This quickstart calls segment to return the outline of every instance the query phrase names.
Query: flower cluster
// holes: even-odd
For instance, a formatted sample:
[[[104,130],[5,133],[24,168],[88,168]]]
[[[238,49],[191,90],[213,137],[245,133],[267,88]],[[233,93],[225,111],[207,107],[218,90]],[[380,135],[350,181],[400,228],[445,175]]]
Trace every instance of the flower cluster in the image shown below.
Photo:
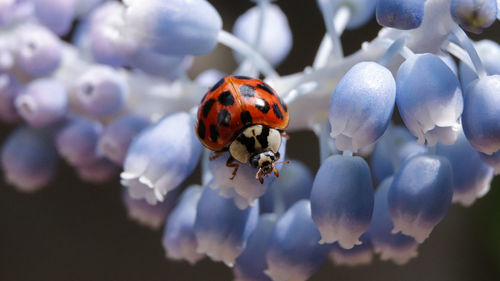
[[[327,31],[311,65],[302,72],[282,76],[273,69],[286,58],[292,46],[292,34],[286,16],[277,3],[267,0],[256,0],[256,5],[238,18],[231,33],[223,30],[221,16],[209,2],[204,0],[127,0],[121,1],[85,0],[11,0],[0,3],[0,121],[18,126],[1,146],[1,168],[7,181],[21,191],[33,192],[48,184],[56,172],[61,159],[74,168],[82,180],[101,184],[119,175],[124,189],[123,200],[131,218],[153,228],[164,226],[163,244],[168,258],[195,263],[205,257],[222,262],[233,268],[236,280],[307,280],[328,257],[338,264],[357,265],[371,262],[375,254],[402,265],[416,256],[418,247],[445,216],[453,201],[468,206],[488,192],[493,175],[500,173],[500,44],[487,40],[472,42],[464,31],[480,33],[500,18],[500,0],[317,0]],[[270,176],[260,183],[252,166],[242,163],[233,179],[233,168],[225,165],[231,153],[224,152],[214,160],[195,135],[196,113],[199,101],[209,88],[226,74],[210,68],[191,81],[186,73],[195,57],[210,53],[219,43],[231,48],[239,65],[233,74],[262,78],[281,95],[290,112],[289,131],[313,130],[320,142],[321,166],[315,175],[297,159],[278,166],[280,177]],[[356,29],[374,17],[383,26],[377,37],[353,54],[344,57],[340,37],[345,29]],[[201,183],[182,190],[181,186],[199,163],[201,167]],[[286,158],[286,141],[283,137],[279,151],[281,158]]]

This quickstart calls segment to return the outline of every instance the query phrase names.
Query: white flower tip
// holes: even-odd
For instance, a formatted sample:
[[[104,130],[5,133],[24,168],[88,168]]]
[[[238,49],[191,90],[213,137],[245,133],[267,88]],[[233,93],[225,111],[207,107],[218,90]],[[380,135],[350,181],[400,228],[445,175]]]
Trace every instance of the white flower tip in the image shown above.
[[[154,184],[151,180],[144,176],[140,176],[138,179],[139,182],[147,186],[148,187],[153,189],[154,188]]]
[[[127,186],[126,182],[135,179],[137,179],[139,176],[135,174],[127,172],[122,172],[121,174],[120,172],[120,177],[122,180],[122,184],[126,186]]]

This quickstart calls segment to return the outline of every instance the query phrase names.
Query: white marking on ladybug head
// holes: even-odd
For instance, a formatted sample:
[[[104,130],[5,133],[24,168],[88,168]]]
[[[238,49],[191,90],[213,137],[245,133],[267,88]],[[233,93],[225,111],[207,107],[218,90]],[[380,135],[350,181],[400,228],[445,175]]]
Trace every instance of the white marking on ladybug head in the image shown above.
[[[278,157],[276,155],[281,144],[281,135],[279,131],[262,125],[252,125],[243,130],[230,145],[229,150],[233,158],[242,163],[250,162],[250,165],[255,168],[260,169],[262,174],[268,174],[272,172],[274,167],[274,163]]]

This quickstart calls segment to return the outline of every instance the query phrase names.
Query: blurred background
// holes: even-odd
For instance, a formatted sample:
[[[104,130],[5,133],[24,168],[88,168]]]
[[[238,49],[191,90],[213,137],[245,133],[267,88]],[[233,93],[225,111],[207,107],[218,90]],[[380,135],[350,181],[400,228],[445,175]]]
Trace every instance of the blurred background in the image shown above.
[[[232,280],[232,273],[225,265],[205,259],[193,267],[185,262],[173,262],[166,259],[161,243],[162,230],[153,231],[128,220],[122,201],[122,189],[118,177],[106,185],[94,185],[81,182],[72,168],[62,165],[58,176],[44,189],[33,194],[20,193],[0,179],[0,281],[45,280],[110,280],[129,281],[184,280],[217,281]],[[454,204],[444,221],[437,226],[430,237],[419,249],[419,257],[402,266],[376,260],[371,265],[352,268],[334,265],[329,261],[309,280],[500,280],[500,176],[494,180],[490,192],[468,209]],[[288,17],[294,38],[293,48],[289,56],[277,69],[280,74],[288,74],[300,71],[311,64],[325,30],[320,13],[313,0],[277,1]],[[319,152],[316,138],[312,132],[293,132],[287,146],[287,156],[303,161],[315,172],[319,166]],[[230,73],[236,66],[230,50],[220,45],[212,54],[197,58],[189,73],[192,78],[205,69],[214,68]],[[237,16],[252,6],[252,2],[245,0],[209,0],[223,17],[224,29],[230,31]],[[380,28],[374,20],[363,28],[345,32],[342,39],[346,55],[358,50],[362,42],[374,38]],[[498,22],[480,36],[472,36],[474,40],[487,38],[500,43],[500,23]],[[2,142],[13,128],[0,124],[0,142]],[[199,182],[199,168],[183,186]]]

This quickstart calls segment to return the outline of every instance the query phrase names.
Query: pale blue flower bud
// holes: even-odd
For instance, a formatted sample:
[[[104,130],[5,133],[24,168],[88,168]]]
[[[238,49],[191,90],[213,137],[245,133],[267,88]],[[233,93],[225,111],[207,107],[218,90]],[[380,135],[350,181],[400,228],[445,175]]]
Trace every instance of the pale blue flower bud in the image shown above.
[[[379,254],[382,260],[391,260],[397,264],[405,264],[412,258],[417,257],[417,249],[419,244],[412,237],[399,233],[394,234],[392,231],[394,227],[389,211],[388,198],[388,193],[392,183],[393,179],[392,177],[386,179],[380,184],[375,193],[374,209],[372,219],[368,233],[370,236],[373,246],[374,251]]]
[[[16,62],[21,71],[26,74],[33,77],[44,76],[52,73],[60,64],[62,57],[62,46],[59,38],[44,27],[35,25],[27,25],[20,29],[16,34],[17,38],[16,49]]]
[[[26,192],[36,191],[46,185],[53,177],[57,170],[58,162],[57,152],[49,136],[44,132],[29,128],[23,127],[14,131],[4,142],[1,151],[1,167],[5,176],[7,181],[16,187],[21,191]]]
[[[179,77],[180,74],[188,70],[192,63],[193,59],[191,56],[170,56],[161,54],[148,49],[140,48],[135,50],[129,55],[126,58],[128,64],[143,71],[148,74],[156,76],[170,80],[174,80]]]
[[[449,146],[438,144],[436,151],[436,155],[441,155],[447,158],[450,162],[453,172],[453,202],[458,202],[465,206],[469,206],[475,201],[477,197],[481,197],[489,191],[491,181],[493,177],[493,169],[481,160],[479,153],[469,143],[462,131],[458,135],[457,141],[453,145]]]
[[[98,122],[82,118],[71,118],[56,135],[56,143],[57,149],[62,158],[64,158],[70,165],[77,166],[84,166],[92,164],[99,159],[96,152],[97,141],[102,130],[102,125]]]
[[[7,74],[0,74],[0,120],[7,123],[15,123],[21,120],[20,116],[17,111],[15,107],[14,102],[18,95],[20,94],[21,86],[18,81],[14,76]]]
[[[48,78],[35,80],[28,84],[24,91],[15,99],[15,106],[18,112],[24,120],[28,122],[31,126],[38,127],[43,127],[62,119],[67,114],[69,99],[65,88],[61,83],[53,79],[49,79]]]
[[[330,99],[330,107],[329,118],[332,130],[331,135],[335,140],[335,144],[339,150],[348,150],[356,152],[361,148],[374,142],[383,134],[387,127],[392,116],[395,101],[396,89],[394,79],[391,72],[385,67],[373,62],[361,62],[352,67],[344,76],[335,89]]]
[[[193,264],[202,259],[204,255],[197,252],[198,244],[196,238],[194,226],[197,212],[196,212],[198,203],[202,193],[202,188],[199,186],[190,186],[184,191],[179,199],[177,204],[169,216],[165,226],[162,242],[164,248],[166,252],[167,257],[176,260],[184,259]],[[156,206],[162,206],[165,203],[161,203]],[[169,198],[171,193],[166,196]],[[143,204],[147,204],[142,200]]]
[[[134,139],[130,145],[124,164],[124,170],[121,175],[122,184],[128,188],[132,198],[144,198],[151,204],[156,204],[157,201],[163,201],[165,196],[169,191],[174,189],[186,179],[192,172],[196,166],[201,153],[201,145],[196,135],[194,126],[195,122],[189,114],[184,112],[169,114],[156,123],[143,130]]]
[[[350,249],[356,245],[360,245],[359,237],[368,229],[372,215],[374,195],[370,172],[368,165],[362,158],[358,157],[336,155],[330,157],[325,160],[318,171],[314,180],[311,196],[312,217],[319,229],[322,238],[320,243],[329,243],[338,242],[343,248]]]
[[[377,22],[381,25],[405,30],[414,29],[421,25],[424,15],[425,0],[377,0],[376,13]]]
[[[214,85],[221,79],[226,75],[222,72],[215,69],[208,69],[199,74],[198,75],[195,79],[195,82],[201,87],[206,88],[204,89],[209,89]]]
[[[383,135],[377,142],[370,160],[371,168],[375,180],[379,183],[383,181],[386,178],[394,174],[406,158],[415,154],[427,152],[427,147],[415,144],[416,140],[405,127],[397,126],[390,126]]]
[[[233,200],[223,198],[219,196],[217,191],[205,186],[196,210],[195,232],[198,243],[198,247],[197,252],[205,254],[215,261],[221,261],[231,267],[234,263],[236,258],[242,253],[246,246],[248,238],[254,229],[257,223],[259,211],[258,204],[253,207],[241,210],[234,204]]]
[[[220,16],[212,5],[208,1],[200,0],[172,0],[168,1],[156,0],[145,0],[143,1],[129,1],[124,17],[125,21],[124,34],[131,40],[142,46],[150,48],[160,53],[167,55],[199,55],[211,52],[217,44],[217,36],[222,27],[222,21]]]
[[[80,77],[76,80],[74,87],[74,91],[78,102],[83,111],[95,117],[101,117],[116,114],[123,108],[127,100],[128,92],[126,81],[122,75],[112,68],[104,65],[97,65],[91,67]]]
[[[464,132],[471,145],[477,150],[486,154],[491,154],[500,150],[500,95],[498,94],[500,90],[500,75],[492,75],[474,81],[467,87],[465,92],[464,109],[462,119]]]
[[[116,178],[119,174],[120,170],[120,167],[108,160],[109,159],[101,158],[90,164],[75,167],[78,175],[82,180],[96,184],[104,183]]]
[[[128,148],[134,137],[143,129],[147,127],[151,123],[145,118],[138,115],[125,115],[115,119],[106,125],[102,133],[99,138],[97,150],[99,154],[107,158],[116,164],[122,166],[124,162]]]
[[[327,258],[332,246],[317,243],[322,238],[316,226],[311,217],[311,206],[309,200],[300,200],[291,207],[286,212],[278,221],[275,226],[269,242],[269,246],[266,255],[266,260],[269,268],[264,272],[273,280],[304,281],[308,279],[323,263]]]
[[[276,214],[265,214],[260,216],[257,225],[248,240],[247,245],[244,251],[237,259],[233,269],[235,276],[235,281],[272,281],[264,272],[267,266],[265,255],[269,246],[270,238],[278,218]]]
[[[486,28],[490,27],[495,22],[497,15],[497,4],[496,0],[451,0],[450,11],[452,17],[455,22],[468,31],[479,34]]]
[[[433,146],[439,141],[445,144],[453,144],[456,138],[459,129],[459,119],[463,109],[463,100],[460,85],[456,76],[453,72],[438,56],[431,54],[419,54],[408,58],[400,67],[397,74],[396,83],[397,91],[396,100],[399,111],[404,122],[412,134],[418,138],[417,144],[424,144],[426,141],[429,146]]]
[[[417,242],[422,243],[429,235],[433,229],[444,217],[450,207],[453,193],[452,182],[452,171],[451,166],[448,160],[442,156],[422,155],[417,155],[408,159],[403,164],[394,177],[388,196],[388,200],[390,215],[394,223],[393,234],[400,231],[404,234],[414,237]]]
[[[331,5],[334,9],[334,13],[343,6],[349,8],[351,14],[346,28],[353,29],[358,28],[362,25],[366,23],[373,17],[377,0],[317,0],[318,4],[323,5]],[[332,3],[326,3],[330,1]]]
[[[261,37],[259,41],[259,45],[254,47],[262,54],[265,59],[275,66],[281,63],[290,52],[292,45],[292,33],[286,16],[280,8],[276,5],[271,4],[267,6],[264,12],[264,16],[261,20],[260,9],[259,5],[251,8],[239,17],[236,21],[233,28],[233,34],[250,45],[256,44],[259,25],[263,23]],[[243,61],[244,57],[235,51],[234,54],[238,62]],[[262,23],[258,22],[262,20]]]
[[[298,201],[302,199],[309,199],[313,182],[313,175],[308,167],[298,160],[290,160],[290,164],[283,165],[280,171],[280,177],[274,181],[264,195],[264,196],[259,199],[261,213],[269,212],[270,213],[277,211],[277,208],[282,208],[286,210]],[[276,204],[282,204],[282,206],[276,206]]]
[[[64,35],[70,30],[74,15],[75,10],[76,2],[84,2],[77,0],[33,0],[34,6],[35,14],[39,22],[46,26],[56,34],[59,35]]]
[[[480,153],[480,156],[482,160],[493,168],[494,168],[494,172],[496,176],[497,175],[500,174],[500,151],[498,151],[494,153],[490,155],[489,155],[482,153]]]
[[[175,206],[177,198],[179,197],[179,192],[175,191],[170,193],[166,196],[165,201],[155,205],[152,205],[143,200],[140,200],[131,198],[126,189],[123,189],[122,196],[122,200],[125,207],[127,211],[128,218],[142,225],[150,228],[156,230],[163,226],[167,218]]]

